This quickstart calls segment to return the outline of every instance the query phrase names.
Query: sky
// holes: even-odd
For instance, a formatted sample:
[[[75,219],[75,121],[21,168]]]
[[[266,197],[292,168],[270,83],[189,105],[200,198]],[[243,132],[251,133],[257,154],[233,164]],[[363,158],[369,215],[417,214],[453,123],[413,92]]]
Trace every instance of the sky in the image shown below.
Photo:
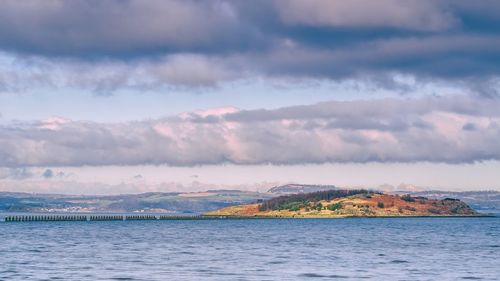
[[[272,186],[289,183],[326,184],[346,187],[463,190],[500,190],[500,5],[499,1],[431,0],[350,0],[256,0],[252,1],[196,0],[126,0],[23,1],[5,0],[0,11],[0,191],[44,192],[76,194],[109,194],[157,191],[196,191],[225,188],[265,191]]]

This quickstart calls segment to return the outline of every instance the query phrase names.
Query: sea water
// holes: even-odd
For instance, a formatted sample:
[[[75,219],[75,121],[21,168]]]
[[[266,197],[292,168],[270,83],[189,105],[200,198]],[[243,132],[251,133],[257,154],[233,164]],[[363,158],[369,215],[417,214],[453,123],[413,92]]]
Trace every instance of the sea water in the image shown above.
[[[320,219],[265,219],[174,221],[55,222],[38,222],[0,223],[0,280],[333,280],[337,279],[356,280],[500,280],[500,217],[487,218],[386,218]]]

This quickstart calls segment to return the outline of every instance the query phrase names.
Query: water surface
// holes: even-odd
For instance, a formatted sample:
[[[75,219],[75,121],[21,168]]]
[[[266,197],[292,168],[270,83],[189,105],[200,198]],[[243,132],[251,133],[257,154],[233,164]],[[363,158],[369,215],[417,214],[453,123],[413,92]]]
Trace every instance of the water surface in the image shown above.
[[[189,221],[125,221],[103,222],[42,222],[0,223],[0,280],[337,280],[359,280],[500,280],[500,218],[418,218],[288,219]]]

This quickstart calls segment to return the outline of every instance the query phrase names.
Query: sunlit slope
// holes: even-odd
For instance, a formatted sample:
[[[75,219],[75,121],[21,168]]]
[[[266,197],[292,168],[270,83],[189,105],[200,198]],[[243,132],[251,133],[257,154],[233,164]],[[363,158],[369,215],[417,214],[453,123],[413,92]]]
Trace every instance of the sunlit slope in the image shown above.
[[[275,198],[259,203],[227,207],[219,210],[207,213],[207,215],[240,216],[285,217],[375,217],[398,216],[463,216],[478,215],[478,213],[472,209],[466,204],[460,200],[452,199],[435,200],[422,197],[413,197],[406,195],[402,196],[385,194],[366,191],[356,191],[357,194],[347,193],[344,197],[342,194],[332,195],[334,191],[325,191],[299,195],[283,196]]]

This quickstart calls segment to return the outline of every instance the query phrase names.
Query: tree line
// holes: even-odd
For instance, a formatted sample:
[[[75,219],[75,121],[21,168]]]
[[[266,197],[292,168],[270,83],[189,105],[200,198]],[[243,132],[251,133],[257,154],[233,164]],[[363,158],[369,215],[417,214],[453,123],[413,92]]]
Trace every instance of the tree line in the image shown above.
[[[276,210],[289,209],[293,206],[307,205],[307,203],[312,201],[331,200],[338,198],[346,197],[354,195],[363,194],[372,194],[375,192],[362,189],[355,189],[353,190],[331,190],[321,191],[309,193],[303,193],[288,195],[281,196],[264,201],[263,201],[259,207],[259,211]]]

